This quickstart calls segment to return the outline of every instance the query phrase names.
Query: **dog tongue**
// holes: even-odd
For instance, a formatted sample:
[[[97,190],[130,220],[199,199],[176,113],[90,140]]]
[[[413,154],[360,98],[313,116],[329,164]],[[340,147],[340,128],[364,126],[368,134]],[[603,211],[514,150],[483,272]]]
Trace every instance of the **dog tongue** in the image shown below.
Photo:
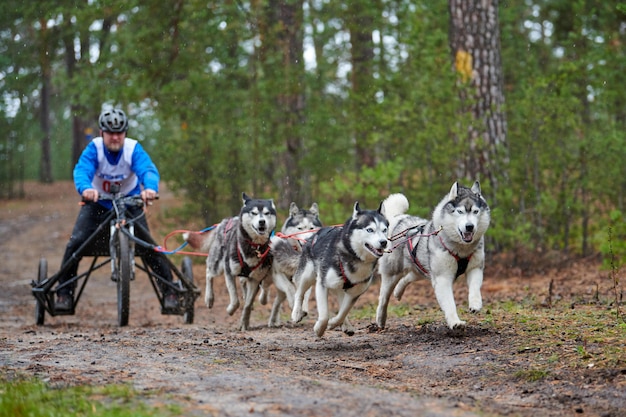
[[[473,238],[473,233],[471,232],[466,232],[462,234],[462,237],[465,242],[471,242]]]

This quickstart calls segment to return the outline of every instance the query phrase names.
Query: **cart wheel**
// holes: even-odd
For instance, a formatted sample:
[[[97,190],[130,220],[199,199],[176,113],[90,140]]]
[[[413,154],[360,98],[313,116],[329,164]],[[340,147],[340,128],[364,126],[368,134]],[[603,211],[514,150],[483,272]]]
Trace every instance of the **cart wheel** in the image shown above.
[[[130,282],[132,264],[131,259],[132,255],[130,249],[128,236],[123,231],[117,231],[118,239],[118,255],[117,259],[118,265],[117,293],[118,303],[118,322],[119,326],[125,326],[128,324],[129,314]]]
[[[43,325],[45,320],[45,306],[39,298],[36,298],[35,315],[37,325]],[[47,277],[47,261],[45,258],[41,258],[39,262],[38,276],[37,281],[37,285],[44,281]]]
[[[192,262],[191,258],[185,257],[182,262],[181,271],[184,277],[192,284],[194,283],[193,275]],[[186,306],[184,314],[184,324],[192,324],[194,320],[194,303],[195,299],[192,295],[192,297],[186,297],[186,301],[190,304]],[[188,293],[190,290],[188,287],[187,289]]]

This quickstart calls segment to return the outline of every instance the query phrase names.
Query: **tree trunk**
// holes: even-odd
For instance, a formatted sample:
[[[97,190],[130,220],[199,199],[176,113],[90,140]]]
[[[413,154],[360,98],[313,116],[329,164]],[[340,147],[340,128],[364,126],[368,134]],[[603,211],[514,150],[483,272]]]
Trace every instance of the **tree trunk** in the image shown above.
[[[498,177],[507,176],[508,152],[506,144],[506,118],[503,110],[504,100],[498,13],[498,0],[449,0],[450,24],[449,41],[455,70],[458,74],[458,91],[461,103],[459,122],[460,128],[455,139],[461,148],[457,176],[467,180],[480,179],[489,181],[493,190],[497,189]]]
[[[303,194],[309,189],[303,185],[304,177],[300,163],[304,149],[304,143],[301,132],[301,128],[304,124],[305,99],[303,90],[304,82],[303,39],[303,0],[296,1],[281,1],[278,10],[278,19],[281,29],[278,34],[278,43],[282,57],[284,76],[284,89],[278,98],[279,112],[283,118],[285,149],[283,157],[285,172],[283,179],[282,198],[279,203],[281,207],[286,208],[293,201],[306,205],[312,196]]]
[[[281,149],[274,157],[275,166],[279,168],[269,175],[273,176],[281,190],[277,203],[279,208],[286,209],[292,201],[302,205],[312,197],[306,173],[302,169],[301,160],[305,152],[302,131],[305,120],[303,37],[303,0],[272,0],[260,9],[262,13],[259,23],[259,32],[262,42],[259,54],[259,63],[264,73],[263,88],[267,90],[271,111],[268,115],[270,121],[267,133],[270,145]]]
[[[50,99],[51,77],[51,68],[50,59],[48,53],[47,30],[45,21],[41,21],[41,43],[40,58],[41,80],[42,85],[41,90],[40,115],[40,127],[43,135],[41,141],[40,177],[40,181],[44,183],[52,183],[53,181],[51,158],[51,148],[50,117]]]
[[[351,85],[352,83],[351,101],[352,118],[354,122],[354,136],[356,151],[356,168],[375,166],[375,147],[371,140],[372,125],[367,122],[371,120],[369,110],[375,104],[373,70],[374,48],[372,37],[373,28],[375,20],[373,11],[369,3],[355,1],[349,2],[348,11],[346,18],[350,35],[352,58]]]
[[[72,151],[71,155],[72,159],[70,169],[73,170],[73,168],[78,161],[79,157],[86,145],[85,135],[86,135],[85,129],[86,127],[80,116],[81,112],[84,109],[78,105],[78,97],[74,97],[70,106],[70,110],[72,121]],[[74,76],[77,61],[75,56],[74,43],[74,32],[71,27],[71,20],[70,16],[66,16],[67,25],[68,25],[66,36],[62,37],[65,49],[65,59],[67,78],[71,81]],[[85,43],[81,41],[81,56],[85,56],[87,49],[82,48],[89,48]]]

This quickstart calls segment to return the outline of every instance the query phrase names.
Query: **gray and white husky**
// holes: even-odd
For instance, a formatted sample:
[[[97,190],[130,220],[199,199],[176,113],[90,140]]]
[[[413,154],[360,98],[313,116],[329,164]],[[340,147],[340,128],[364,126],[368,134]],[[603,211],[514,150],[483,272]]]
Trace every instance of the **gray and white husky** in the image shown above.
[[[213,278],[224,275],[230,299],[227,309],[228,314],[232,316],[239,306],[239,300],[235,277],[239,276],[242,284],[244,305],[239,328],[246,331],[249,327],[250,316],[254,299],[258,293],[260,284],[268,275],[271,268],[272,258],[269,249],[270,237],[276,226],[276,209],[272,199],[253,199],[242,192],[243,205],[238,216],[223,219],[204,239],[200,244],[201,248],[208,252],[206,263],[206,283],[205,302],[208,308],[212,308],[214,303]],[[192,247],[199,245],[191,242],[192,236],[185,237],[190,243]]]
[[[400,299],[407,285],[417,280],[420,275],[430,278],[438,302],[444,314],[448,327],[452,329],[465,326],[466,322],[461,320],[458,315],[453,292],[453,283],[460,275],[465,274],[469,291],[469,308],[471,312],[479,312],[482,307],[482,298],[480,290],[482,285],[485,256],[484,251],[484,235],[490,223],[490,208],[481,193],[479,182],[477,180],[471,189],[454,183],[448,195],[443,198],[434,210],[430,220],[406,214],[409,207],[408,199],[402,194],[392,194],[382,202],[382,212],[390,221],[390,238],[404,237],[407,242],[383,256],[378,265],[381,281],[376,321],[380,329],[385,327],[389,300],[392,290],[396,298]]]
[[[352,215],[341,227],[324,227],[307,240],[303,248],[299,264],[293,279],[297,286],[292,314],[292,322],[299,322],[304,316],[302,305],[305,292],[315,283],[318,315],[314,330],[318,337],[322,337],[327,328],[332,329],[338,326],[342,326],[349,312],[357,300],[370,286],[374,279],[374,272],[377,262],[382,256],[388,244],[387,234],[388,222],[381,212],[381,207],[377,210],[361,210],[357,201],[354,206]],[[328,295],[329,291],[336,295],[339,303],[339,310],[336,316],[329,318]],[[353,334],[354,329],[344,327],[344,333]]]
[[[293,201],[290,206],[288,217],[285,221],[280,233],[271,238],[270,249],[273,259],[271,273],[271,277],[277,292],[272,308],[268,325],[270,327],[276,327],[280,325],[280,319],[279,315],[281,306],[286,299],[291,310],[293,306],[296,288],[292,280],[298,265],[304,242],[323,226],[319,216],[319,209],[317,203],[313,203],[309,209],[300,208]],[[308,301],[310,294],[310,290],[305,293],[304,309],[308,312]]]

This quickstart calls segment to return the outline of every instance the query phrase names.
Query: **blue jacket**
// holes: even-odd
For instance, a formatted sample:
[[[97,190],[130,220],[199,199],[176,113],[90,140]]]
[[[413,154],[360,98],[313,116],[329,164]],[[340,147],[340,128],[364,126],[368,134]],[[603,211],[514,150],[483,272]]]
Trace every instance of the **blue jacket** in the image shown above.
[[[101,144],[102,138],[94,138],[83,151],[74,169],[73,174],[76,189],[81,196],[85,189],[95,188],[101,193],[105,193],[109,190],[104,190],[100,187],[96,174],[99,170],[101,177],[114,174],[119,177],[120,171],[125,177],[135,175],[137,179],[136,184],[124,194],[129,195],[137,195],[141,193],[142,187],[158,191],[160,177],[158,170],[148,154],[139,143],[132,139],[126,137],[124,147],[132,148],[132,153],[128,157],[128,161],[123,160],[123,151],[114,153],[109,151],[105,147],[100,145],[100,149],[104,149],[103,156],[106,160],[100,160],[98,154],[98,148],[97,144]],[[111,201],[98,201],[98,203],[107,208],[112,208]]]

